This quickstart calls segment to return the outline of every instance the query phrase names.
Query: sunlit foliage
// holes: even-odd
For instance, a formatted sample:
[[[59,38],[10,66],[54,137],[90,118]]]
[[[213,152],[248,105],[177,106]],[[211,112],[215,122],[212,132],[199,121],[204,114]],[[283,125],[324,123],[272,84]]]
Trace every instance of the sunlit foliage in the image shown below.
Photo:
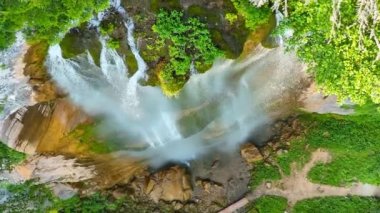
[[[49,43],[54,43],[59,41],[66,31],[75,26],[90,19],[94,15],[92,14],[108,7],[109,1],[107,0],[83,0],[79,1],[75,0],[62,0],[58,1],[50,0],[35,0],[31,1],[21,0],[2,0],[0,3],[0,49],[6,48],[15,41],[15,32],[22,31],[29,41],[45,41]]]
[[[270,17],[272,13],[270,8],[266,5],[263,5],[263,6],[259,8],[252,6],[249,0],[231,0],[239,15],[243,16],[245,19],[245,24],[248,29],[252,30],[256,30],[257,27],[268,22]]]
[[[182,87],[190,70],[191,65],[193,62],[195,68],[201,71],[205,70],[211,66],[215,58],[223,56],[223,53],[215,47],[211,39],[210,34],[205,25],[195,18],[185,18],[182,12],[176,11],[168,12],[161,10],[157,16],[156,24],[152,27],[154,32],[157,33],[160,39],[158,42],[163,45],[157,45],[167,49],[169,57],[168,62],[160,73],[160,77],[164,82],[167,90],[174,93]]]
[[[376,60],[377,54],[377,48],[376,43],[370,36],[369,31],[362,39],[360,36],[361,31],[360,26],[357,21],[357,15],[356,0],[345,0],[340,3],[340,25],[331,33],[333,22],[329,21],[333,11],[333,6],[329,0],[323,0],[319,1],[313,1],[306,5],[298,1],[294,1],[290,2],[289,7],[290,12],[289,18],[283,23],[294,30],[294,34],[288,42],[289,46],[297,51],[298,56],[309,64],[310,70],[314,75],[316,81],[322,90],[327,94],[337,94],[341,99],[348,98],[357,103],[362,104],[372,101],[376,103],[380,103],[380,61]],[[380,26],[376,26],[376,33],[380,34]]]

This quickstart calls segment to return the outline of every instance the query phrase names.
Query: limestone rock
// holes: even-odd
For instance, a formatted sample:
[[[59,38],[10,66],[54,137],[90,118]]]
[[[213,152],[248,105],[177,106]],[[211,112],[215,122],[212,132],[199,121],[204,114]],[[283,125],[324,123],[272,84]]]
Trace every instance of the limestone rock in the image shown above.
[[[160,200],[167,201],[167,202],[178,201],[182,202],[190,199],[192,195],[192,189],[189,176],[184,169],[178,166],[175,166],[168,169],[161,171],[150,176],[146,189],[146,192],[150,198],[156,202]]]
[[[63,156],[55,156],[51,157],[47,156],[33,156],[27,160],[22,164],[15,167],[14,172],[21,176],[24,180],[37,179],[41,183],[74,183],[92,179],[95,175],[95,166],[85,166],[80,164],[74,159],[68,159]]]
[[[1,123],[0,130],[1,128],[0,137],[1,141],[6,141],[8,146],[18,151],[31,154],[46,152],[54,152],[58,150],[62,150],[59,140],[67,133],[74,129],[77,125],[86,122],[90,118],[77,107],[73,105],[66,99],[60,99],[52,103],[43,103],[34,105],[27,108],[21,108],[13,114],[8,117],[5,121]]]
[[[241,148],[241,155],[246,161],[246,162],[251,163],[258,162],[256,161],[260,161],[264,158],[263,157],[257,148],[252,144],[247,143],[249,144],[244,144]]]

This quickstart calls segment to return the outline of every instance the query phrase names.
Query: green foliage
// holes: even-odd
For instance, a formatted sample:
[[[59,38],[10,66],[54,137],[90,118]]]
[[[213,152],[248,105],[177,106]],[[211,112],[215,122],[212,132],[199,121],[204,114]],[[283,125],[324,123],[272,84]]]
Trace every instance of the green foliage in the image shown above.
[[[116,39],[108,39],[106,44],[108,48],[114,49],[118,49],[120,46],[120,41]]]
[[[182,87],[186,80],[186,76],[189,72],[191,63],[194,62],[197,69],[203,71],[207,67],[211,66],[215,58],[223,56],[223,53],[215,47],[210,37],[210,34],[205,25],[195,18],[184,18],[183,13],[178,11],[167,12],[162,9],[157,16],[156,22],[152,29],[159,37],[158,46],[164,45],[167,49],[169,57],[168,62],[160,73],[160,78],[166,86],[169,93],[175,93]]]
[[[32,181],[26,181],[25,183],[19,184],[1,184],[0,188],[7,190],[11,195],[7,200],[7,202],[3,203],[0,207],[0,212],[6,212],[8,211],[20,213],[23,212],[46,212],[50,208],[54,201],[54,198],[50,190],[43,185],[36,184]]]
[[[63,33],[75,26],[90,19],[94,13],[104,9],[108,7],[109,1],[107,0],[87,0],[83,1],[65,0],[58,1],[50,0],[36,0],[32,1],[16,0],[5,0],[0,2],[0,50],[7,47],[15,41],[15,33],[22,30],[28,40],[34,42],[44,41],[50,43],[55,43],[59,41]]]
[[[277,167],[270,165],[267,164],[263,162],[258,162],[260,163],[257,163],[252,171],[252,174],[250,184],[250,188],[253,189],[261,184],[266,181],[273,181],[281,179],[281,175]]]
[[[65,200],[61,200],[53,195],[50,189],[42,184],[37,184],[32,181],[27,181],[21,184],[12,184],[0,183],[0,189],[4,189],[8,191],[10,195],[6,202],[0,205],[0,212],[9,212],[22,213],[26,212],[30,213],[39,212],[58,212],[73,213],[78,212],[92,213],[115,212],[147,213],[153,212],[158,210],[161,212],[174,212],[170,205],[158,205],[144,199],[140,199],[137,201],[126,195],[118,199],[113,198],[113,196],[108,193],[100,193],[98,192],[88,196],[80,197],[77,195]]]
[[[230,0],[234,3],[233,4],[238,12],[238,14],[243,16],[245,19],[245,24],[247,28],[253,31],[260,25],[264,24],[268,22],[272,13],[270,8],[266,5],[261,7],[262,8],[258,8],[252,5],[249,1],[250,0]]]
[[[0,142],[0,171],[6,169],[4,170],[8,170],[11,169],[12,165],[19,163],[25,159],[25,154],[18,152],[8,147],[2,142]]]
[[[287,204],[287,199],[282,197],[276,196],[262,196],[247,206],[248,213],[282,213],[286,211],[288,205]]]
[[[225,15],[225,19],[231,24],[233,24],[237,21],[238,17],[236,14],[232,13],[228,13]]]
[[[380,60],[375,60],[377,53],[377,47],[375,42],[370,38],[369,31],[364,35],[363,48],[359,48],[359,26],[357,20],[357,0],[343,0],[340,7],[340,16],[341,26],[337,29],[335,34],[331,33],[332,25],[330,19],[332,15],[332,4],[331,0],[310,1],[308,4],[294,0],[289,2],[289,8],[290,14],[288,19],[283,22],[283,29],[288,27],[294,30],[294,35],[288,41],[289,47],[296,50],[298,56],[309,64],[310,72],[314,74],[316,82],[323,91],[327,94],[336,94],[341,100],[348,98],[359,104],[363,104],[371,101],[376,103],[380,103]],[[380,27],[376,25],[375,30],[377,35],[380,34]]]
[[[377,198],[365,197],[351,196],[349,197],[329,197],[309,199],[304,200],[296,203],[293,209],[293,213],[362,213],[377,212],[380,208],[380,202]]]
[[[123,203],[123,199],[116,200],[98,193],[96,193],[86,197],[80,198],[79,196],[75,196],[66,200],[57,200],[52,209],[67,213],[78,212],[98,213],[103,212],[114,212],[121,209]]]

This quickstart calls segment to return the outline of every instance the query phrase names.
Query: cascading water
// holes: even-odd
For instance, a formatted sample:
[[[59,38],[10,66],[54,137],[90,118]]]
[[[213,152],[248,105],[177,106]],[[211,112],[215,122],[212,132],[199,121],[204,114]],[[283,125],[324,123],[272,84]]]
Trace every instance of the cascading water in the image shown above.
[[[266,112],[268,105],[281,98],[281,94],[289,88],[299,83],[302,66],[293,54],[285,54],[282,48],[272,49],[259,48],[254,56],[240,62],[231,60],[217,61],[210,70],[204,74],[192,76],[178,96],[171,99],[165,96],[159,88],[139,85],[138,80],[143,78],[147,67],[139,53],[133,37],[133,23],[124,10],[116,0],[112,5],[126,18],[126,27],[128,31],[128,43],[138,62],[138,71],[129,78],[127,74],[127,69],[121,56],[114,50],[107,48],[104,41],[100,59],[100,67],[96,66],[90,54],[77,56],[73,59],[63,59],[59,45],[50,47],[47,58],[46,64],[50,73],[55,81],[68,93],[72,100],[90,114],[103,118],[102,133],[120,141],[121,149],[127,150],[126,154],[146,159],[154,166],[158,166],[168,161],[186,161],[213,150],[230,150],[245,140],[251,135],[252,131],[270,120]]]
[[[2,105],[3,109],[0,116],[0,121],[7,117],[14,112],[23,107],[31,104],[31,96],[32,90],[28,83],[28,78],[23,75],[23,68],[22,57],[26,50],[26,45],[21,33],[18,33],[16,37],[16,42],[12,46],[5,50],[0,52],[0,105]]]

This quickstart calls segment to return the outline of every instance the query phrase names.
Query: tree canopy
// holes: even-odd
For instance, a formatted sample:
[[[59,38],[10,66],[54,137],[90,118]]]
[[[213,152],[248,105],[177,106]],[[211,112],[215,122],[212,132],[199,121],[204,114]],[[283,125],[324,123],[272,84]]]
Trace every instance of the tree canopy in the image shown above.
[[[35,0],[31,1],[21,0],[1,0],[0,5],[0,49],[4,49],[10,45],[15,41],[15,33],[21,30],[29,41],[45,41],[49,43],[54,43],[59,41],[63,34],[71,28],[81,23],[90,19],[94,13],[102,10],[108,7],[110,1],[106,0],[62,0],[58,1],[54,0]]]
[[[336,94],[342,100],[347,98],[359,104],[363,104],[367,102],[380,103],[380,60],[379,48],[380,22],[379,7],[374,0],[369,0],[365,1],[359,0],[329,0],[307,1],[289,0],[268,2],[268,0],[250,0],[257,6],[262,6],[268,4],[273,4],[272,8],[282,10],[287,17],[282,23],[282,29],[290,28],[294,30],[294,34],[287,42],[289,48],[295,50],[298,56],[309,64],[310,71],[314,76],[317,83],[324,93],[329,94]]]

